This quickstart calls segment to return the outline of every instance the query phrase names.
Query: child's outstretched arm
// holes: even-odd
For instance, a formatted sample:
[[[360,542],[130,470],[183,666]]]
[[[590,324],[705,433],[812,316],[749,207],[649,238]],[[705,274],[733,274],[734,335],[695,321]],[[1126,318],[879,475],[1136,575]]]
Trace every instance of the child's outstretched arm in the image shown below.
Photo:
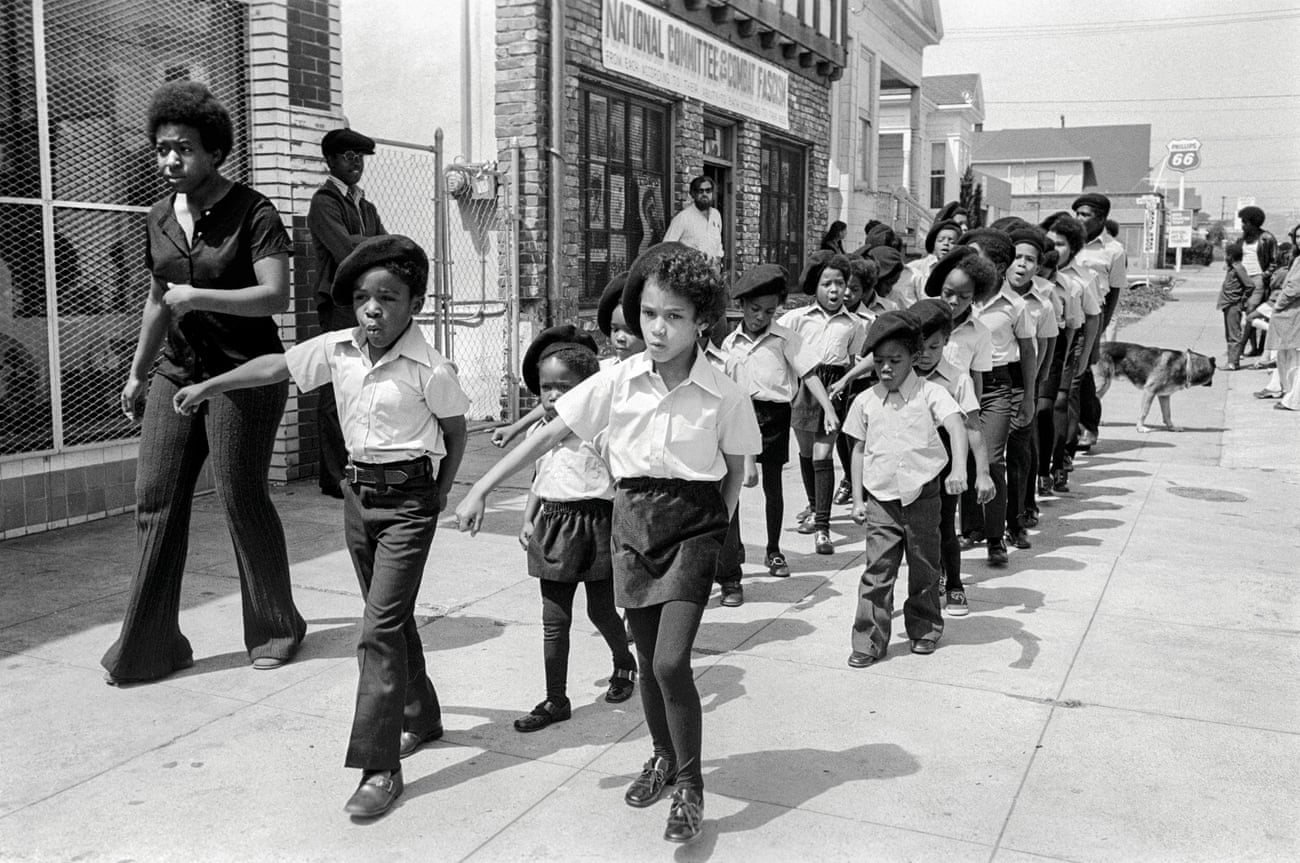
[[[519,420],[512,424],[495,429],[492,434],[491,441],[493,445],[502,448],[508,445],[529,427],[543,418],[545,414],[545,408],[540,404]]]
[[[571,432],[569,426],[558,417],[546,425],[538,432],[507,454],[476,482],[455,510],[458,530],[476,535],[482,525],[485,511],[487,495],[504,480],[522,468],[531,464],[544,453],[565,439]]]
[[[535,521],[541,506],[541,500],[535,493],[530,490],[524,511],[520,533],[518,538],[522,548],[527,551],[532,536],[535,528]]]
[[[863,470],[864,440],[853,438],[850,462],[851,491],[852,503],[852,518],[855,523],[860,525],[865,523],[866,517],[866,508],[863,493]]]
[[[834,382],[828,390],[829,398],[835,398],[845,391],[853,381],[874,368],[874,357],[871,353],[863,357],[839,379]]]
[[[969,444],[970,452],[975,464],[975,486],[977,501],[981,505],[990,501],[995,497],[996,489],[989,470],[988,454],[984,444],[978,413],[973,413],[965,417],[965,425]]]
[[[437,482],[439,493],[439,512],[445,510],[449,494],[461,464],[467,443],[467,427],[464,415],[437,417],[437,421],[443,435],[445,453],[440,461]]]
[[[729,518],[735,513],[738,504],[741,486],[744,479],[746,456],[729,454],[724,452],[723,456],[727,471],[721,482],[720,489]]]
[[[839,420],[830,396],[822,382],[812,371],[803,377],[804,384],[822,409],[824,418],[824,431],[828,434],[833,434],[839,430]]]
[[[272,353],[256,357],[227,372],[201,382],[184,387],[175,394],[172,404],[177,413],[188,415],[194,413],[202,403],[216,395],[232,390],[258,387],[281,382],[289,379],[289,372],[284,353]]]
[[[967,486],[965,466],[967,462],[968,450],[968,441],[966,427],[959,412],[954,412],[943,419],[942,426],[948,432],[952,453],[952,466],[945,484],[945,490],[953,496],[964,492]],[[987,459],[985,458],[985,469],[987,472]]]

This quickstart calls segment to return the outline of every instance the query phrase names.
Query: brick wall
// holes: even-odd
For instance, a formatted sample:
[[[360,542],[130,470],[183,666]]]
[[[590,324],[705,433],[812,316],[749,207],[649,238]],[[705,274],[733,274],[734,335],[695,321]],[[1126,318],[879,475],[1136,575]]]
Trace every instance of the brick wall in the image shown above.
[[[287,18],[288,62],[287,77],[291,105],[329,111],[334,103],[331,84],[332,69],[331,46],[331,3],[326,0],[287,0]]]
[[[542,326],[576,316],[578,238],[580,211],[578,145],[581,81],[590,80],[628,89],[671,105],[672,124],[669,217],[689,198],[689,182],[703,170],[703,125],[706,105],[678,94],[607,72],[601,62],[601,1],[571,0],[566,4],[564,85],[566,121],[562,140],[566,159],[559,192],[564,198],[562,285],[561,297],[546,298],[548,256],[546,210],[550,188],[546,130],[549,124],[547,75],[550,44],[548,5],[544,0],[497,0],[496,121],[498,144],[503,148],[516,136],[522,148],[521,296],[525,325]],[[759,140],[764,131],[804,144],[807,148],[806,209],[805,223],[809,249],[816,248],[827,223],[827,174],[830,121],[830,88],[791,72],[791,132],[782,132],[736,117],[737,155],[734,178],[736,213],[736,256],[741,269],[757,262],[759,211]]]

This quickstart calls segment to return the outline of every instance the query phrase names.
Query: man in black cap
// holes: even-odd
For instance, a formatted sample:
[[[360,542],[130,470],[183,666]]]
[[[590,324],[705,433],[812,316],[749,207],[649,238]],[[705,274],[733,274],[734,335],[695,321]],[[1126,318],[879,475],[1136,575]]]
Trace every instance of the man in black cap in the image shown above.
[[[317,313],[322,331],[350,328],[356,323],[350,304],[336,305],[330,294],[337,267],[363,239],[387,233],[374,206],[365,197],[358,183],[364,171],[364,157],[375,153],[375,142],[369,137],[347,128],[329,131],[322,139],[321,147],[330,175],[312,197],[307,218],[317,270]],[[319,439],[318,480],[322,493],[338,498],[344,497],[340,487],[346,462],[346,452],[331,385],[321,388],[318,404],[318,435]]]
[[[1092,356],[1081,360],[1090,366],[1099,358],[1099,345],[1111,321],[1123,289],[1127,288],[1127,257],[1123,246],[1106,234],[1104,228],[1112,206],[1109,198],[1099,193],[1084,193],[1073,202],[1072,208],[1076,218],[1084,226],[1086,243],[1076,256],[1076,262],[1081,269],[1096,274],[1100,288],[1105,291],[1102,306],[1101,335],[1094,345]],[[1095,384],[1090,370],[1083,373],[1081,381],[1081,397],[1079,447],[1087,450],[1096,440],[1101,418],[1101,404],[1095,390]]]

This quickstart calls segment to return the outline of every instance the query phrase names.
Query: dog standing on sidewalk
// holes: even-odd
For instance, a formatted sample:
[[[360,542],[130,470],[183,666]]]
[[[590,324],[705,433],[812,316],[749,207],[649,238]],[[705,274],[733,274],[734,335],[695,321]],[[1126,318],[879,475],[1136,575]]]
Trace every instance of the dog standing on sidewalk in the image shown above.
[[[1144,346],[1127,342],[1112,342],[1101,345],[1099,361],[1092,366],[1098,398],[1106,393],[1114,376],[1124,377],[1142,390],[1140,412],[1136,427],[1139,433],[1149,433],[1152,429],[1144,424],[1154,399],[1158,399],[1164,424],[1169,431],[1181,431],[1172,421],[1170,400],[1173,393],[1194,386],[1211,386],[1216,368],[1215,358],[1188,349],[1184,351]]]

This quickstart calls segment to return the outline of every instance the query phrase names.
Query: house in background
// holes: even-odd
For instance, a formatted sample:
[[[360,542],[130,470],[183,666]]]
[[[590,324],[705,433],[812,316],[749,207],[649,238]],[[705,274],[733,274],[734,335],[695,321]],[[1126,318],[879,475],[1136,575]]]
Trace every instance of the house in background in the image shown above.
[[[849,6],[846,53],[847,57],[843,78],[833,85],[831,155],[827,181],[829,188],[829,218],[848,223],[850,245],[861,241],[861,227],[872,218],[889,224],[914,246],[932,217],[926,206],[930,162],[922,94],[922,60],[924,47],[938,44],[943,34],[939,4],[933,0],[862,0]]]
[[[1119,239],[1132,256],[1140,252],[1146,207],[1138,199],[1152,194],[1151,129],[1149,124],[1013,129],[980,132],[976,135],[972,164],[977,172],[1008,182],[1011,187],[1011,214],[1036,223],[1054,211],[1069,210],[1075,198],[1085,192],[1098,192],[1110,198],[1112,205],[1111,216],[1121,227]],[[1199,199],[1194,192],[1186,198],[1189,210],[1199,208]],[[1166,206],[1177,205],[1176,195]]]
[[[926,76],[922,79],[922,103],[925,119],[925,137],[929,147],[929,182],[921,202],[932,209],[939,209],[947,202],[959,199],[962,174],[970,167],[975,137],[984,122],[984,99],[981,76],[975,73]]]

